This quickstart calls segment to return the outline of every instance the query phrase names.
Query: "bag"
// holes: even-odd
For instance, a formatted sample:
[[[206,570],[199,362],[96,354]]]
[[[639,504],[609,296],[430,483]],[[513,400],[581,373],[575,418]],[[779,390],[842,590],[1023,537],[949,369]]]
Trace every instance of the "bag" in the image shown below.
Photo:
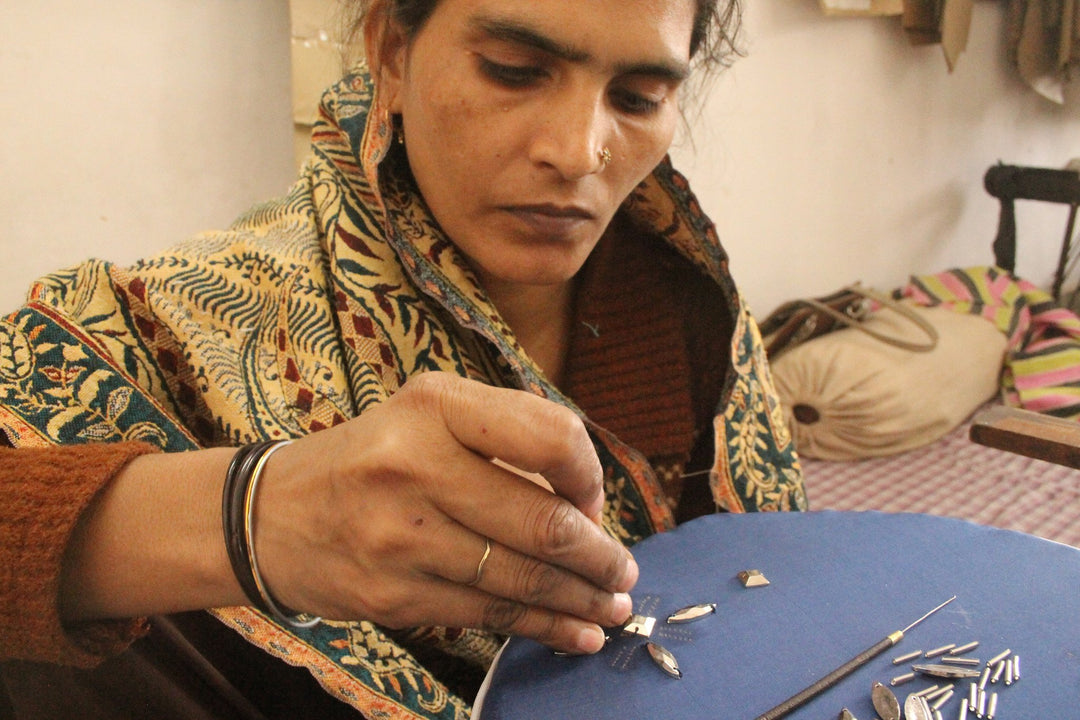
[[[809,340],[844,327],[853,327],[883,342],[914,352],[931,352],[939,340],[935,328],[907,305],[856,283],[824,297],[793,300],[782,304],[760,323],[765,349],[770,360],[776,359],[784,352]],[[926,335],[926,341],[907,339],[898,334],[882,333],[864,322],[876,311],[875,304],[899,314]]]
[[[929,444],[955,428],[998,391],[1007,337],[985,318],[942,307],[923,307],[903,301],[904,313],[870,312],[865,319],[801,344],[787,347],[778,360],[770,359],[771,372],[797,452],[803,457],[830,460],[848,460],[889,455]],[[925,333],[908,320],[908,312],[935,328],[938,339],[932,352],[912,352],[902,346],[920,341]]]

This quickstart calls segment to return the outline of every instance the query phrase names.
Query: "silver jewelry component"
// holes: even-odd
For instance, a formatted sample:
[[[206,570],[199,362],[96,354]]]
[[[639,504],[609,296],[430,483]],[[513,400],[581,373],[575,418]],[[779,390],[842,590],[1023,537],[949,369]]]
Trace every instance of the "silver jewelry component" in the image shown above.
[[[677,662],[673,655],[667,650],[658,644],[651,642],[647,642],[646,647],[650,656],[653,660],[664,672],[673,677],[681,679],[682,675]]]
[[[879,682],[874,682],[872,686],[872,703],[879,717],[883,720],[900,720],[901,715],[899,702],[895,695],[886,686]]]
[[[897,665],[906,662],[922,655],[922,650],[911,652],[897,657],[892,660],[892,664]]]
[[[978,686],[980,690],[984,690],[989,678],[991,672],[991,668],[988,664],[983,670],[979,681]]]
[[[931,706],[933,710],[939,710],[954,694],[954,690],[950,687],[948,691],[936,698],[934,700]]]
[[[985,714],[986,706],[986,691],[980,688],[978,700],[976,713],[978,718],[983,718]]]
[[[942,696],[953,692],[953,685],[945,685],[930,693],[923,695],[929,703],[932,703]]]
[[[635,614],[631,616],[630,620],[622,627],[622,635],[634,635],[645,638],[650,637],[654,629],[656,618],[645,616]]]
[[[993,666],[1007,657],[1011,653],[1011,649],[1007,649],[987,661],[987,666]]]
[[[979,641],[973,641],[957,647],[955,647],[949,651],[949,655],[956,656],[971,651],[979,646]]]
[[[944,654],[950,650],[956,647],[955,642],[947,645],[943,646],[930,650],[925,653],[925,658],[932,658]]]
[[[474,579],[466,584],[468,586],[476,586],[481,580],[484,567],[491,553],[491,544],[490,539],[485,539],[485,550],[478,564]]]
[[[932,720],[932,714],[929,706],[925,699],[918,695],[909,695],[905,701],[903,717],[907,720]]]
[[[766,586],[770,583],[760,570],[754,569],[749,569],[738,572],[738,577],[743,586],[748,588]]]
[[[970,707],[966,704],[962,704],[958,720],[966,720],[968,713]]]
[[[1005,661],[1004,682],[1006,686],[1011,685],[1013,680],[1013,672],[1014,658],[1010,657]]]
[[[667,618],[667,622],[671,624],[684,624],[698,620],[708,615],[715,613],[716,607],[716,603],[709,603],[690,606],[682,608],[674,612]]]
[[[851,713],[849,709],[845,707],[841,710],[837,720],[857,720],[853,714]]]
[[[895,686],[911,681],[916,676],[913,672],[894,677],[890,681],[891,686]]]
[[[993,673],[990,680],[991,684],[995,684],[1000,679],[1005,668],[1005,660],[1000,660],[996,665]]]
[[[922,697],[932,694],[939,690],[942,686],[935,684],[919,691],[913,694]]]
[[[968,708],[973,712],[977,709],[978,686],[974,681],[970,685],[970,690],[968,702]]]
[[[943,718],[939,710],[935,709],[933,709],[933,716],[934,720],[943,720]]]
[[[981,661],[976,658],[954,657],[949,656],[941,658],[941,662],[946,664],[970,666],[977,666],[981,665]]]
[[[976,670],[957,666],[940,664],[916,664],[912,666],[912,670],[921,674],[937,677],[954,679],[963,678],[975,678],[980,676],[980,672]]]
[[[998,698],[998,694],[995,692],[990,695],[989,701],[987,709],[986,716],[987,720],[993,720],[996,713],[997,704]]]
[[[1013,682],[1020,680],[1020,658],[1017,654],[1013,658]]]

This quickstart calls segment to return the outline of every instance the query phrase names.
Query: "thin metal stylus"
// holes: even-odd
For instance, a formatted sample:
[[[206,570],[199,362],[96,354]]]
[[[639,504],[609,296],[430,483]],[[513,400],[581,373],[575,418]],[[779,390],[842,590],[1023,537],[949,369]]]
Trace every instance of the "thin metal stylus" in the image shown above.
[[[894,632],[784,702],[756,718],[756,720],[778,720],[830,687],[887,649],[895,645],[903,638],[905,633],[956,599],[954,595],[903,629]]]

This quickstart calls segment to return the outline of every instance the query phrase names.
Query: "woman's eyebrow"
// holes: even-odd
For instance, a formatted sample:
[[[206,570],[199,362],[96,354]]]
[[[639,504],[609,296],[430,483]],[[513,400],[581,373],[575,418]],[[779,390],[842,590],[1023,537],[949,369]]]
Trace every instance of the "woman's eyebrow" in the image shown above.
[[[525,24],[516,21],[499,18],[481,16],[472,19],[471,24],[484,35],[490,38],[529,47],[569,62],[584,63],[591,59],[591,55],[586,51],[552,38]],[[618,74],[652,76],[675,82],[682,82],[689,74],[689,67],[686,63],[665,60],[655,61],[644,60],[620,63],[614,68]]]

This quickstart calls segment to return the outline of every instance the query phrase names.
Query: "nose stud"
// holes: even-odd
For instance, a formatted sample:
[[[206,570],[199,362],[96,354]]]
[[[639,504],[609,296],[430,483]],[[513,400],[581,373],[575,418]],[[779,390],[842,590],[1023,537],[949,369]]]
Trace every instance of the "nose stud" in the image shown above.
[[[608,147],[605,147],[600,150],[598,154],[601,165],[601,169],[606,168],[610,163],[612,159],[612,153]]]

